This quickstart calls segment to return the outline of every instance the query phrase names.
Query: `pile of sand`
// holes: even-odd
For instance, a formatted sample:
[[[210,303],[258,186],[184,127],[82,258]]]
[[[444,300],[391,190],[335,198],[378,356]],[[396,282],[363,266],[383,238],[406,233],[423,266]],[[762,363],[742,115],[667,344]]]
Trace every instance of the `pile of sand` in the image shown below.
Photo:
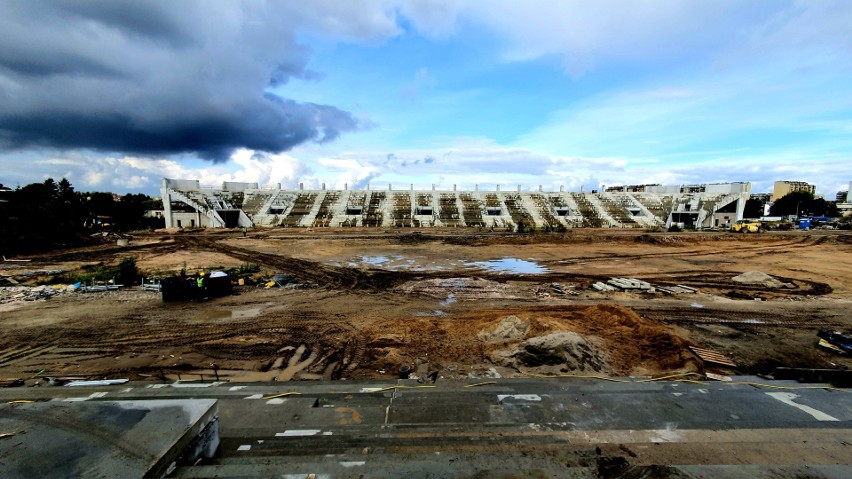
[[[783,282],[765,273],[757,271],[749,271],[732,278],[732,281],[743,284],[761,286],[767,288],[775,289],[784,287],[789,288],[795,287],[792,284]]]
[[[512,348],[493,351],[490,355],[491,361],[499,365],[519,369],[534,368],[548,372],[567,372],[594,373],[607,372],[610,368],[604,354],[592,345],[582,336],[573,332],[558,332],[542,336],[534,337],[524,341]],[[548,370],[547,366],[553,366],[552,370]]]
[[[491,342],[511,340],[519,340],[525,337],[530,326],[530,321],[521,319],[516,316],[508,316],[502,320],[492,329],[484,329],[477,334],[477,338],[486,342]]]

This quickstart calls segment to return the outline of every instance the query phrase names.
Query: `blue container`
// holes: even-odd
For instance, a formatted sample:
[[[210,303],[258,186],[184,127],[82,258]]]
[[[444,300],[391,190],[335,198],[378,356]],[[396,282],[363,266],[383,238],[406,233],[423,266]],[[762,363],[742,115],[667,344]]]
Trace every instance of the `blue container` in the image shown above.
[[[799,229],[803,230],[807,230],[810,229],[811,225],[811,219],[800,219],[799,222]]]

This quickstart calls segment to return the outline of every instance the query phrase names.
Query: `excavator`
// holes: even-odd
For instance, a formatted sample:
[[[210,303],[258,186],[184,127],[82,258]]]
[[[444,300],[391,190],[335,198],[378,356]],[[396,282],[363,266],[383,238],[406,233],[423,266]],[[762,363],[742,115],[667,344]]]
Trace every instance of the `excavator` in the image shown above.
[[[731,232],[748,233],[759,233],[762,228],[762,223],[758,221],[752,220],[737,220],[731,227]]]

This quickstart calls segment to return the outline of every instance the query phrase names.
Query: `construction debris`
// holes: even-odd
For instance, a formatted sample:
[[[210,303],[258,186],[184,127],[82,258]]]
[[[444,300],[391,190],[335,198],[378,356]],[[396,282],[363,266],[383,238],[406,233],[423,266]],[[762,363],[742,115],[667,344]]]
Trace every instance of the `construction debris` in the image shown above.
[[[730,382],[733,380],[730,376],[706,372],[705,375],[707,379],[715,380],[716,381]]]
[[[706,363],[711,363],[735,368],[738,366],[733,361],[722,354],[715,351],[700,348],[692,346],[688,346],[690,350],[697,355],[700,359]]]
[[[73,292],[75,289],[73,285],[54,285],[52,286],[40,286],[32,287],[22,286],[4,287],[0,288],[0,304],[5,303],[19,301],[32,301],[49,298],[58,294]]]
[[[147,278],[151,282],[146,282],[146,278],[144,278],[143,276],[141,288],[144,291],[161,292],[162,286],[161,286],[159,278],[156,277],[152,278]]]
[[[790,283],[785,283],[765,273],[757,271],[749,271],[732,278],[732,281],[743,284],[760,286],[771,289],[786,288],[795,288],[795,285]]]
[[[622,290],[627,291],[638,290],[644,292],[653,292],[654,288],[648,283],[644,281],[633,278],[612,278],[606,283],[608,284]]]
[[[609,291],[616,291],[619,289],[618,288],[602,282],[596,282],[591,285],[592,288],[598,291],[604,292]]]
[[[852,337],[835,331],[825,331],[819,331],[817,335],[820,339],[818,343],[819,346],[841,354],[852,354]]]
[[[32,260],[28,259],[9,259],[5,257],[5,254],[3,257],[3,261],[6,262],[29,262]]]
[[[82,285],[78,288],[81,292],[85,293],[100,292],[104,292],[117,290],[125,285],[108,284],[110,283],[102,284],[94,284],[88,286]]]

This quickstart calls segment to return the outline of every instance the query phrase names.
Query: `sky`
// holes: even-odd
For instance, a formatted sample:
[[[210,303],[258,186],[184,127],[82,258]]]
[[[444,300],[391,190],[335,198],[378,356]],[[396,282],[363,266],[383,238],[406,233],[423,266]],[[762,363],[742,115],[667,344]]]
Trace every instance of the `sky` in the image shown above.
[[[651,183],[672,184],[751,181],[753,192],[769,192],[775,180],[808,181],[830,200],[852,180],[852,1],[713,0],[411,1],[398,0],[210,1],[0,0],[0,183],[10,187],[65,177],[80,191],[142,192],[156,196],[163,177],[200,180],[204,186],[236,180],[271,185],[361,189],[416,188],[502,189],[587,191],[604,186]]]

